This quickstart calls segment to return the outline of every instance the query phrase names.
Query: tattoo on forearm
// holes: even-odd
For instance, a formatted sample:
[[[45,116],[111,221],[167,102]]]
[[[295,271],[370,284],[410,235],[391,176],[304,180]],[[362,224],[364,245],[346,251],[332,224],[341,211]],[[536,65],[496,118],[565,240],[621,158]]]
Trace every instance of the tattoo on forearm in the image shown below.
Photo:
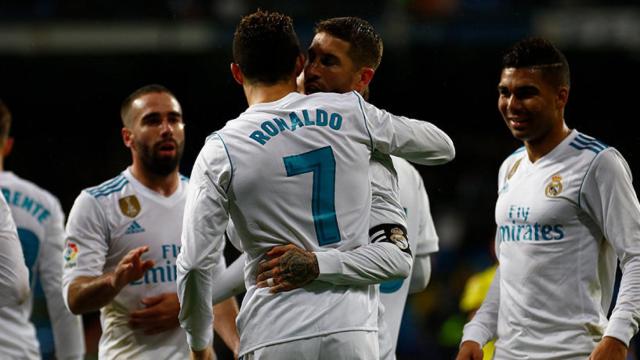
[[[314,280],[319,275],[319,267],[317,261],[317,259],[313,253],[295,248],[297,249],[292,249],[283,254],[280,261],[281,275],[284,280],[295,286],[303,286]]]

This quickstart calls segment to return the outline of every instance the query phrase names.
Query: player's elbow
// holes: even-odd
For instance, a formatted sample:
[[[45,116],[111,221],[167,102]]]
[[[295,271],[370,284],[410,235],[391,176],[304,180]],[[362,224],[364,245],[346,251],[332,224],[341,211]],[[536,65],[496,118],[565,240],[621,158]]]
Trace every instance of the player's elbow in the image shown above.
[[[447,163],[455,159],[456,153],[455,147],[452,140],[449,138],[447,138],[442,149],[441,150],[441,162],[442,164]]]
[[[69,297],[67,301],[65,301],[65,303],[68,309],[72,314],[76,315],[80,315],[84,312],[82,312],[77,300],[73,297]]]
[[[413,262],[411,254],[402,251],[402,255],[397,263],[395,276],[399,278],[406,278],[410,276]]]
[[[79,294],[78,288],[79,284],[76,278],[68,287],[63,287],[62,291],[64,304],[71,313],[75,315],[80,315],[86,312],[82,305],[81,298]]]
[[[430,260],[429,256],[419,256],[414,259],[414,261],[410,283],[409,293],[411,294],[423,291],[427,286],[430,280],[431,273],[431,269]]]
[[[455,146],[454,148],[453,142],[450,142],[450,147],[445,157],[446,158],[446,162],[450,162],[450,161],[454,160],[454,159],[456,155]]]
[[[429,278],[427,277],[421,276],[419,277],[412,277],[411,279],[409,291],[410,294],[417,293],[422,291],[425,290],[429,282]]]

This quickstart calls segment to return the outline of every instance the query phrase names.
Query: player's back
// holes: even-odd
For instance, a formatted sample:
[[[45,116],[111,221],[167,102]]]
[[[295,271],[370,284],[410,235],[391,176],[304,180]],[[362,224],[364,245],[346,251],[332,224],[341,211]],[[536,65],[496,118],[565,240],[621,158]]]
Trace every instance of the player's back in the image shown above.
[[[256,289],[254,278],[256,264],[272,246],[291,243],[312,251],[321,251],[325,248],[351,249],[368,243],[368,216],[370,201],[368,165],[372,143],[364,114],[359,105],[361,98],[354,94],[319,94],[308,96],[292,93],[278,101],[252,106],[215,135],[223,141],[232,167],[232,177],[228,191],[230,199],[230,213],[248,255],[248,263],[245,269],[247,292],[238,321],[242,336],[243,352],[266,344],[348,330],[376,330],[376,317],[375,292],[367,286],[355,287],[342,287],[316,282],[304,288],[275,295],[269,294],[266,289]]]
[[[63,235],[63,214],[58,200],[48,192],[29,181],[23,179],[11,172],[0,172],[0,188],[11,209],[25,257],[25,261],[30,275],[30,287],[34,289],[40,263],[50,261],[46,257],[52,254],[49,249],[58,249],[61,257]],[[39,349],[34,326],[29,320],[31,313],[32,297],[26,302],[16,306],[9,306],[0,308],[0,331],[4,334],[0,339],[0,354],[21,358],[40,358]],[[59,244],[46,243],[59,240]]]
[[[247,239],[243,247],[251,258],[261,255],[273,246],[290,243],[315,251],[325,247],[352,248],[367,241],[368,222],[359,216],[366,211],[369,195],[367,175],[371,143],[363,114],[358,107],[358,98],[354,95],[321,94],[308,96],[292,93],[277,102],[254,105],[217,133],[225,144],[233,169],[231,190],[235,196],[230,213],[243,239]]]

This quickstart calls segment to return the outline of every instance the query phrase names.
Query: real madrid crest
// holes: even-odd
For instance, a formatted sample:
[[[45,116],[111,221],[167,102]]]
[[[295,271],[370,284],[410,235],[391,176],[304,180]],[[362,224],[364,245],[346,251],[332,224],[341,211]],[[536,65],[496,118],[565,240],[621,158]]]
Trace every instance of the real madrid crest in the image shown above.
[[[399,228],[395,227],[390,230],[391,233],[390,238],[401,250],[406,250],[409,246],[409,244],[403,230]]]
[[[561,176],[556,174],[552,176],[551,181],[546,187],[545,190],[545,195],[548,197],[556,197],[561,193],[563,189],[562,178]]]
[[[140,205],[139,201],[135,195],[132,195],[119,199],[119,205],[120,209],[124,215],[132,218],[138,215],[141,209],[141,205]]]

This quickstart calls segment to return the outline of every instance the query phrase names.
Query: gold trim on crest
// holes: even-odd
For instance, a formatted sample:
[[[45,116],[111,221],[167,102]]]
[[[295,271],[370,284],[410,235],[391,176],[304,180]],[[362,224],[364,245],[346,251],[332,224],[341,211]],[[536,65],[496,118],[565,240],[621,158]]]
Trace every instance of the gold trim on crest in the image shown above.
[[[119,205],[120,209],[124,215],[132,218],[138,215],[141,209],[141,205],[140,205],[139,201],[135,195],[132,195],[119,199]]]

